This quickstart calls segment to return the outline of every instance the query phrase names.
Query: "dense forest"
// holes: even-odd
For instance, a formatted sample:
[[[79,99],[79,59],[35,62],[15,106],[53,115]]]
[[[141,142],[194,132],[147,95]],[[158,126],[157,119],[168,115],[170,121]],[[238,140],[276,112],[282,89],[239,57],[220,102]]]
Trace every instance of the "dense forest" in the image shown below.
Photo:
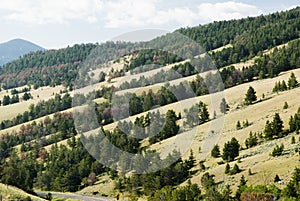
[[[299,7],[288,11],[280,12],[265,16],[251,17],[239,20],[234,20],[217,22],[207,25],[190,28],[182,28],[177,31],[195,40],[208,51],[230,43],[232,46],[217,52],[212,52],[212,57],[216,62],[218,68],[245,60],[253,57],[261,51],[284,43],[299,37],[300,9]]]

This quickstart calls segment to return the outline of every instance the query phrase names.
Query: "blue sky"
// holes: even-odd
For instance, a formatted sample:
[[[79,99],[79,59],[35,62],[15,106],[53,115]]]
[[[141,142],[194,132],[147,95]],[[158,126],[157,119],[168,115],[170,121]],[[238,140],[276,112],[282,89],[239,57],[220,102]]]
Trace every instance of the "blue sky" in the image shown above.
[[[0,24],[1,26],[0,43],[16,38],[20,38],[28,40],[47,48],[60,48],[77,43],[96,42],[102,42],[113,38],[124,33],[136,30],[147,29],[160,29],[172,31],[180,27],[193,26],[208,23],[214,21],[252,16],[290,9],[299,5],[299,0],[288,0],[284,1],[274,0],[253,0],[229,1],[213,0],[209,1],[199,0],[184,1],[180,0],[8,0],[0,0]]]

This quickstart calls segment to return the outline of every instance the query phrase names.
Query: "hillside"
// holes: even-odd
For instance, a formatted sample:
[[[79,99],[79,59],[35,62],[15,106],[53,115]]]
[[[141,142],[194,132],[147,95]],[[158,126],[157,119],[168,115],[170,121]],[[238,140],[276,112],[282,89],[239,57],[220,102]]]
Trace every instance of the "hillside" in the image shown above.
[[[76,192],[80,194],[138,200],[161,200],[165,196],[170,200],[267,200],[297,200],[299,196],[299,150],[300,106],[297,98],[300,94],[300,55],[299,24],[300,7],[288,11],[246,19],[215,22],[207,25],[181,29],[150,41],[138,43],[108,42],[101,44],[82,44],[58,50],[42,51],[27,54],[16,60],[5,64],[0,70],[0,80],[2,88],[0,92],[0,158],[1,162],[0,173],[1,182],[29,191]],[[208,55],[193,41],[180,41],[178,31],[195,40],[209,50]],[[207,33],[207,42],[202,42],[202,35]]]
[[[0,66],[4,65],[4,64],[19,58],[20,57],[31,52],[35,52],[38,51],[43,50],[45,49],[35,44],[25,40],[19,39],[15,39],[7,42],[3,43],[0,44]]]

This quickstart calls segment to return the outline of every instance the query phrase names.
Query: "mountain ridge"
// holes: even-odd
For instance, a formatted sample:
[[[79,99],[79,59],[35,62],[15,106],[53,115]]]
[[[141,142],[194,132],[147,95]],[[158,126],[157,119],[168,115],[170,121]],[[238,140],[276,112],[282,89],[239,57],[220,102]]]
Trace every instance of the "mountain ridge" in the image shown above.
[[[31,52],[35,52],[41,50],[45,50],[45,48],[26,40],[18,38],[14,39],[13,39],[6,42],[0,43],[0,66],[4,65],[4,64],[19,58],[19,57]]]

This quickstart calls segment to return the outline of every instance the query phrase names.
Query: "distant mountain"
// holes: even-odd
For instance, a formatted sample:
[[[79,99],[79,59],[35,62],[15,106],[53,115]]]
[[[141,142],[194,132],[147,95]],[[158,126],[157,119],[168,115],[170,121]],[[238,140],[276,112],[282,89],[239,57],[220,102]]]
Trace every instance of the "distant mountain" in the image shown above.
[[[15,39],[7,42],[3,43],[0,44],[0,66],[8,62],[18,58],[21,56],[30,52],[34,52],[39,50],[43,50],[45,49],[35,44],[25,40],[19,39]]]

